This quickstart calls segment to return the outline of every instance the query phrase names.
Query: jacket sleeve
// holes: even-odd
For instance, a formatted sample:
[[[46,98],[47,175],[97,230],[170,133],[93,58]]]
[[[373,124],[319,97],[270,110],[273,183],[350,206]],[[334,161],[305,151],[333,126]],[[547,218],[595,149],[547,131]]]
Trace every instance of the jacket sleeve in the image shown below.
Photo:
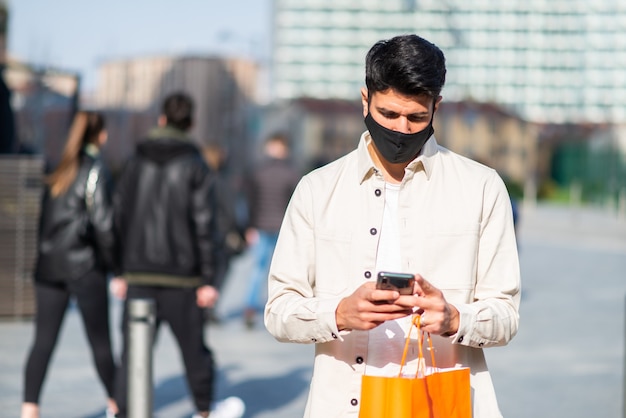
[[[315,281],[315,257],[314,222],[312,214],[312,204],[313,194],[306,176],[298,185],[287,208],[271,264],[268,282],[268,300],[265,310],[265,324],[267,329],[279,342],[320,343],[332,341],[340,335],[336,325],[335,311],[343,296],[317,297],[314,287]]]
[[[109,171],[103,166],[101,162],[97,161],[92,169],[96,171],[97,178],[93,179],[88,179],[88,182],[95,180],[95,186],[92,194],[86,197],[91,202],[87,202],[87,211],[94,236],[98,254],[108,270],[117,275],[120,271],[117,254],[117,242],[114,225],[114,213],[112,195],[112,180]]]
[[[520,271],[510,198],[503,181],[494,173],[485,188],[482,219],[480,226],[480,236],[479,251],[477,255],[477,277],[474,292],[474,300],[471,304],[455,304],[460,314],[460,323],[459,328],[452,341],[456,343],[474,347],[486,347],[506,345],[516,334],[519,326],[520,284]]]
[[[217,201],[216,192],[216,175],[205,164],[199,161],[194,171],[192,182],[191,199],[191,221],[193,225],[195,243],[199,260],[200,273],[204,285],[215,285],[215,275],[216,243],[218,236],[216,210]]]

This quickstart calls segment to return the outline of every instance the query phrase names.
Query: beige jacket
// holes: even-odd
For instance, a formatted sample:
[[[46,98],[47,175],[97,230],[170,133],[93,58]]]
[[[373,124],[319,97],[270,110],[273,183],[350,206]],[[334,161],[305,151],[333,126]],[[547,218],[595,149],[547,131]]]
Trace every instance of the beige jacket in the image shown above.
[[[366,280],[374,280],[377,249],[384,204],[384,180],[375,167],[367,151],[370,138],[367,132],[362,135],[357,149],[344,157],[303,177],[292,197],[283,222],[269,274],[269,296],[265,311],[265,323],[268,330],[278,341],[316,344],[314,370],[305,417],[320,418],[359,416],[361,377],[367,363],[368,331],[338,331],[335,319],[335,311],[340,300],[351,293]],[[459,332],[449,338],[435,337],[436,355],[439,367],[467,366],[471,368],[471,378],[474,418],[501,417],[482,348],[506,345],[517,332],[519,319],[520,275],[510,200],[503,182],[495,171],[439,146],[433,135],[424,146],[423,153],[407,166],[398,200],[403,271],[420,274],[444,292],[447,302],[454,304],[461,314]]]

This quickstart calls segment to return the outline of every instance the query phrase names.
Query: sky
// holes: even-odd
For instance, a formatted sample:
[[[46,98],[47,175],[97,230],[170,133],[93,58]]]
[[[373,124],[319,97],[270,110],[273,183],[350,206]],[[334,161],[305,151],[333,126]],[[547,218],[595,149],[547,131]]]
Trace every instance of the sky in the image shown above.
[[[263,63],[269,59],[270,15],[271,0],[49,0],[5,0],[9,7],[8,40],[8,55],[34,65],[49,66],[81,74],[83,89],[94,90],[97,80],[97,70],[99,63],[119,58],[158,55],[210,54],[231,55],[253,58]]]

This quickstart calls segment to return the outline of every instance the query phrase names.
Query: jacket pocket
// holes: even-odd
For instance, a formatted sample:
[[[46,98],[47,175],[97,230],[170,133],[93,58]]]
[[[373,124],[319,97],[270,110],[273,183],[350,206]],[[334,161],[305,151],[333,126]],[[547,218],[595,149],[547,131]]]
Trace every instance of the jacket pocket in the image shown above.
[[[351,261],[351,240],[349,236],[329,233],[317,233],[315,240],[315,257],[316,279],[315,288],[318,296],[337,296],[345,293],[348,287]]]

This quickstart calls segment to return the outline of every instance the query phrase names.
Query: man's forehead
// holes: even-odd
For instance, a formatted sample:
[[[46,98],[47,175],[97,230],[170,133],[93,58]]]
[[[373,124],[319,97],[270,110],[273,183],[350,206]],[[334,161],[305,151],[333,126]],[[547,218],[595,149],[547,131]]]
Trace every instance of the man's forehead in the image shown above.
[[[396,91],[390,89],[382,92],[375,92],[369,97],[370,104],[375,106],[378,108],[384,108],[390,110],[404,109],[413,112],[421,112],[428,111],[433,103],[433,99],[428,95],[425,94],[412,96],[399,93]]]

